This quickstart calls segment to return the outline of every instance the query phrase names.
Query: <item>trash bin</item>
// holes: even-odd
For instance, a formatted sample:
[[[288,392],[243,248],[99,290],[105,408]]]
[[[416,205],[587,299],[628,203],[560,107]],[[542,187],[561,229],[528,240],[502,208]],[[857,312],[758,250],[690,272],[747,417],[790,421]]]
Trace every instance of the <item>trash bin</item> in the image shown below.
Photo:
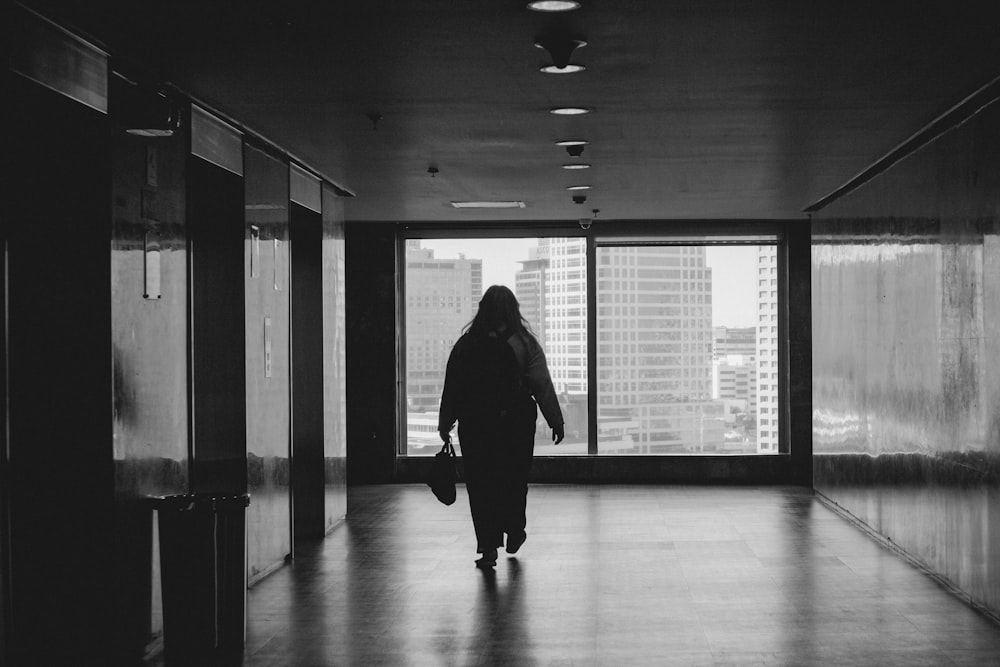
[[[246,573],[245,568],[245,509],[249,503],[249,494],[233,495],[184,494],[153,498],[158,515],[162,587],[164,652],[169,664],[221,664],[238,661],[242,656],[245,638]]]

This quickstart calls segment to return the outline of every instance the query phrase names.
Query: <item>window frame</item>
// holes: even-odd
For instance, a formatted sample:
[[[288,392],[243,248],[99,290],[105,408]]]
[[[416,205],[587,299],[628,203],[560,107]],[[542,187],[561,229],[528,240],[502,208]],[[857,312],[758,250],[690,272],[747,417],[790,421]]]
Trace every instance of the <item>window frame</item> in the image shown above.
[[[587,373],[588,439],[587,455],[578,457],[566,456],[537,457],[558,460],[576,458],[611,460],[617,458],[640,458],[644,456],[661,459],[695,456],[725,460],[734,456],[765,457],[790,454],[790,429],[788,332],[788,245],[785,221],[692,221],[599,221],[584,230],[576,221],[558,222],[547,221],[508,223],[485,222],[419,223],[400,224],[396,236],[396,357],[397,373],[396,390],[397,420],[396,457],[427,459],[426,455],[408,455],[406,398],[407,386],[406,331],[406,240],[413,239],[581,237],[586,239]],[[671,454],[633,455],[600,455],[598,451],[598,394],[595,383],[597,376],[597,248],[635,245],[678,246],[745,245],[752,246],[773,245],[776,251],[777,369],[771,369],[778,375],[777,415],[771,414],[768,421],[779,422],[778,451],[739,455],[701,453],[694,455]],[[773,317],[767,326],[775,326]]]

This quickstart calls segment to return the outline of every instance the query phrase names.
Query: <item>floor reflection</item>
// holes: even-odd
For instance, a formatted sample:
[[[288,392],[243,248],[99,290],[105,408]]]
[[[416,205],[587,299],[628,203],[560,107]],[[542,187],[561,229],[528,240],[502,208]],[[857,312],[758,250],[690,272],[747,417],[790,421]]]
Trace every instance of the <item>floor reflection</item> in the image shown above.
[[[324,541],[298,545],[298,559],[249,591],[246,665],[739,665],[972,665],[993,664],[1000,653],[1000,628],[819,503],[808,490],[795,488],[620,486],[533,486],[529,502],[528,540],[515,559],[502,553],[494,572],[475,568],[475,539],[464,490],[453,507],[440,506],[425,486],[351,487],[349,520]]]

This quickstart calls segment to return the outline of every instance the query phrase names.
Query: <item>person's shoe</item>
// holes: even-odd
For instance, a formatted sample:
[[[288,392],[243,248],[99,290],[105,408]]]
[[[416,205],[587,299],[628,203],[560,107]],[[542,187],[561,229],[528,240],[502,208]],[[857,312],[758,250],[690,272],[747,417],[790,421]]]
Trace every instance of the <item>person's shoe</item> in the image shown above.
[[[494,567],[497,563],[498,554],[496,548],[487,552],[484,552],[481,558],[477,559],[475,562],[476,567],[481,568],[485,568]]]
[[[512,535],[508,534],[506,548],[507,553],[512,554],[516,553],[526,540],[526,531],[522,531],[518,534]]]

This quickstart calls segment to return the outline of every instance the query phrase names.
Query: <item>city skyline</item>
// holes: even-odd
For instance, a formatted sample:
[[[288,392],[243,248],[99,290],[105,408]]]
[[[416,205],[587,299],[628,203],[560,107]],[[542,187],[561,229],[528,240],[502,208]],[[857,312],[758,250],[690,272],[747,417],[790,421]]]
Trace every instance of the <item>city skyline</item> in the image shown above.
[[[762,395],[765,413],[776,413],[776,384],[758,379],[778,376],[769,369],[756,370],[757,358],[776,367],[770,332],[776,307],[774,245],[599,245],[596,258],[597,354],[594,378],[588,378],[587,241],[585,236],[520,239],[409,239],[406,244],[407,393],[409,441],[434,442],[433,416],[440,393],[448,352],[474,314],[478,297],[491,284],[505,284],[517,294],[524,314],[544,347],[552,376],[567,418],[567,439],[563,446],[553,450],[541,421],[536,436],[536,454],[587,454],[589,391],[597,390],[598,454],[739,453],[777,451],[777,434],[771,414],[760,419],[757,397]],[[723,354],[719,331],[745,339]],[[761,423],[766,426],[767,443],[758,439]],[[434,316],[442,305],[445,317]]]
[[[423,248],[434,250],[436,259],[458,258],[463,255],[467,258],[481,258],[488,254],[490,262],[483,261],[483,290],[494,284],[502,284],[514,290],[516,283],[516,274],[521,268],[520,263],[529,258],[529,250],[537,245],[539,238],[464,238],[460,239],[420,239]],[[755,296],[754,283],[742,282],[739,291],[718,295],[719,299],[713,301],[713,322],[730,328],[753,327],[757,325],[757,311],[754,300]],[[733,281],[734,276],[757,271],[756,258],[740,252],[742,246],[704,246],[706,250],[706,265],[720,283]]]

